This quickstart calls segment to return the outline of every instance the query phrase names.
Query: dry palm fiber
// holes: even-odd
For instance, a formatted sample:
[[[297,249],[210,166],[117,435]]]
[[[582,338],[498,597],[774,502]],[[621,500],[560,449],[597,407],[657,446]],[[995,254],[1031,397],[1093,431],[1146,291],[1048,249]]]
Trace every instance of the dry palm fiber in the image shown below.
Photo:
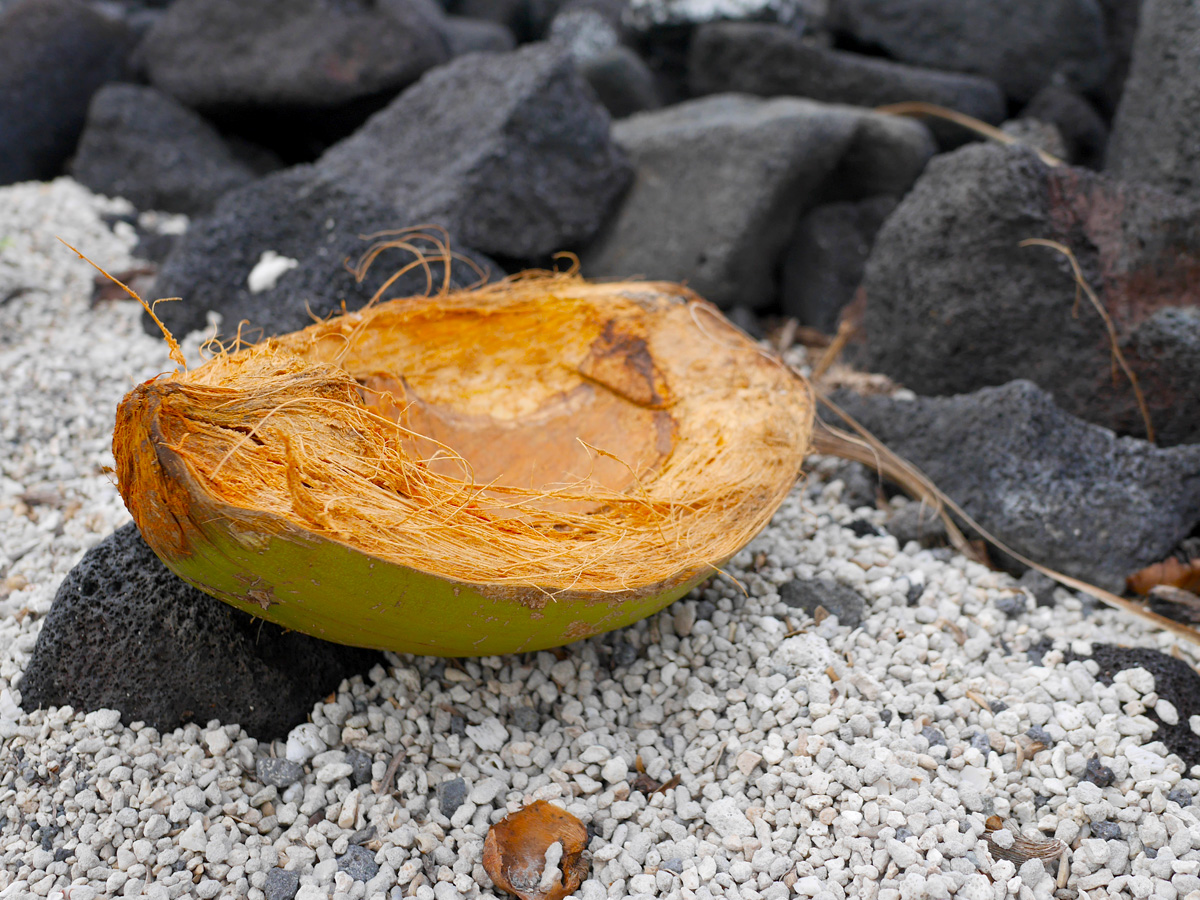
[[[811,397],[777,358],[762,351],[696,295],[675,285],[637,282],[589,283],[572,274],[532,273],[475,290],[389,301],[215,358],[196,369],[162,376],[136,388],[122,403],[113,440],[121,491],[145,538],[169,566],[200,587],[291,627],[286,592],[260,571],[245,572],[239,592],[206,581],[205,569],[228,552],[189,567],[218,515],[228,520],[228,532],[247,549],[299,531],[384,564],[424,573],[536,613],[558,600],[650,604],[637,616],[649,614],[719,566],[763,528],[792,486],[807,450],[813,411]],[[633,620],[625,615],[572,624],[559,643]],[[351,628],[349,643],[378,643]],[[314,610],[313,596],[296,596]]]

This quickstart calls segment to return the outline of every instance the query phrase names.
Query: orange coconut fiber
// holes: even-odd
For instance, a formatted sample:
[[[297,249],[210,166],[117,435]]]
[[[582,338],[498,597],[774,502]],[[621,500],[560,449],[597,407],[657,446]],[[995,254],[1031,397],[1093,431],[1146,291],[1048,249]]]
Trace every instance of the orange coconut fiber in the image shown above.
[[[383,302],[210,360],[194,370],[165,375],[136,388],[121,405],[114,444],[121,492],[148,542],[168,562],[188,553],[195,536],[176,480],[227,508],[293,526],[382,560],[536,606],[554,597],[647,594],[722,564],[763,528],[793,484],[808,448],[813,412],[811,395],[787,368],[728,323],[716,309],[679,285],[637,282],[590,283],[572,274],[535,273],[468,291]]]

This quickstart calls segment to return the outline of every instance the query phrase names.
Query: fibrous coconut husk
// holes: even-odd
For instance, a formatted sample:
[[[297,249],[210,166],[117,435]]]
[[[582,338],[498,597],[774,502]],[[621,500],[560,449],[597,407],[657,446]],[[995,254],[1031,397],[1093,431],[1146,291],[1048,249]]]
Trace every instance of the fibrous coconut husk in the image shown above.
[[[389,301],[213,358],[196,369],[163,375],[135,388],[120,405],[114,439],[120,490],[146,541],[182,578],[263,619],[343,643],[443,655],[483,654],[552,646],[629,623],[652,613],[710,575],[764,527],[793,484],[809,446],[813,409],[810,393],[776,356],[762,350],[696,295],[678,285],[637,282],[589,283],[572,274],[532,273],[470,291]]]

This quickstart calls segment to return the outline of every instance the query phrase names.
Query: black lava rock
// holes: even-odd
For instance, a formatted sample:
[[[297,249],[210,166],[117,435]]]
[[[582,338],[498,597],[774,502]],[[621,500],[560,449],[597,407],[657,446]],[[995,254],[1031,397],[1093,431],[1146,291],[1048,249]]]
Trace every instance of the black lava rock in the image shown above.
[[[1027,610],[1027,604],[1025,595],[1020,593],[1014,593],[1010,594],[1005,594],[997,598],[995,602],[996,608],[1002,612],[1007,618],[1017,618]]]
[[[351,749],[346,752],[346,762],[352,767],[351,782],[354,787],[370,783],[372,776],[373,761],[371,755],[361,750]]]
[[[299,883],[299,876],[297,872],[276,867],[271,869],[267,873],[263,889],[267,900],[292,900],[298,891]]]
[[[1058,409],[1047,394],[1028,381],[1016,381],[1004,386],[952,397],[899,401],[885,397],[862,397],[839,392],[834,399],[893,450],[916,465],[982,525],[1015,550],[1063,573],[1089,580],[1109,590],[1122,591],[1126,575],[1164,557],[1200,520],[1200,445],[1162,449],[1132,438],[1118,438],[1106,429],[1080,421]]]
[[[1086,763],[1084,779],[1102,788],[1112,785],[1115,779],[1115,774],[1111,768],[1101,763],[1098,755],[1093,755]]]
[[[378,197],[407,214],[406,221],[439,223],[482,252],[525,260],[581,244],[592,235],[629,180],[628,164],[609,136],[610,119],[563,50],[538,43],[508,54],[470,54],[432,71],[349,138],[329,150],[318,162],[322,177],[340,181]]]
[[[509,718],[511,723],[514,727],[526,732],[537,732],[540,728],[540,718],[537,713],[533,708],[526,706],[518,706],[511,711]]]
[[[1124,835],[1118,823],[1108,821],[1099,821],[1091,823],[1090,827],[1092,836],[1104,840],[1124,840]]]
[[[1168,801],[1177,803],[1180,807],[1187,807],[1193,805],[1193,795],[1185,789],[1181,788],[1175,788],[1168,792],[1167,797]]]
[[[1054,743],[1053,739],[1045,728],[1041,726],[1033,726],[1027,730],[1026,734],[1032,741],[1043,744],[1046,747],[1051,747]]]
[[[512,51],[516,46],[515,38],[510,30],[501,23],[458,16],[446,16],[442,29],[448,43],[451,56],[459,56],[467,53],[478,52],[500,53]]]
[[[578,66],[580,72],[613,118],[624,118],[634,113],[659,107],[661,103],[653,74],[646,63],[631,49],[623,45],[618,45],[579,61]]]
[[[779,300],[784,314],[796,318],[802,324],[831,334],[836,332],[841,311],[852,300],[859,285],[876,235],[883,222],[896,206],[896,199],[889,195],[858,201],[822,205],[805,214],[799,223],[784,254]]]
[[[764,307],[776,297],[775,270],[802,210],[827,185],[857,192],[861,195],[904,192],[933,152],[932,138],[921,124],[859,110],[792,98],[762,99],[725,93],[632,116],[614,125],[614,137],[634,160],[635,183],[616,214],[582,257],[584,273],[595,276],[640,276],[686,282],[704,297],[723,306]]]
[[[1108,171],[1118,178],[1151,184],[1171,192],[1200,200],[1200,123],[1195,112],[1200,104],[1200,7],[1171,0],[1144,0],[1127,80],[1114,121],[1107,159]]]
[[[382,255],[361,283],[346,266],[346,260],[356,261],[370,245],[359,237],[422,222],[406,217],[388,204],[347,184],[335,184],[318,177],[311,166],[298,166],[268,176],[227,194],[209,216],[196,220],[163,265],[157,283],[158,294],[183,297],[181,302],[159,305],[158,316],[177,336],[204,327],[208,309],[221,313],[226,334],[232,336],[241,320],[249,322],[244,331],[249,339],[289,332],[311,325],[313,315],[323,317],[339,310],[343,302],[350,311],[363,306],[391,274],[415,258],[409,251],[393,250]],[[280,275],[274,285],[253,289],[248,278],[267,252],[295,260],[298,265]],[[427,293],[431,287],[419,266],[391,286],[387,298]],[[479,270],[457,259],[451,265],[452,285],[463,288],[480,280]],[[432,290],[440,289],[445,270],[433,241],[416,241],[432,261]],[[498,266],[452,240],[452,249],[474,259],[480,271],[495,273]],[[150,334],[159,332],[147,315],[142,322]]]
[[[452,817],[455,812],[467,799],[469,793],[467,785],[464,779],[459,777],[441,783],[437,786],[436,791],[442,814],[448,818]]]
[[[941,517],[933,507],[919,502],[911,502],[902,506],[890,515],[886,524],[887,531],[894,536],[902,547],[910,541],[914,541],[924,546],[929,547],[946,543],[948,536],[945,525]]]
[[[877,57],[831,49],[803,39],[796,29],[768,23],[722,22],[701,26],[691,41],[688,60],[689,86],[696,95],[733,91],[764,96],[795,95],[826,102],[871,107],[910,101],[921,101],[947,107],[991,123],[999,123],[1005,115],[1004,95],[994,81],[975,75],[917,67]]]
[[[978,74],[996,81],[1014,100],[1025,100],[1056,78],[1079,90],[1099,88],[1106,78],[1109,64],[1104,19],[1096,0],[1011,0],[1003,4],[984,3],[964,5],[956,0],[840,0],[831,6],[831,23],[835,30],[850,35],[857,43],[882,49],[889,57],[915,65]]]
[[[990,740],[984,732],[975,732],[970,735],[969,740],[970,746],[978,750],[986,756],[992,750]]]
[[[1174,725],[1165,723],[1151,710],[1145,714],[1158,723],[1155,738],[1162,741],[1169,751],[1179,756],[1188,768],[1200,764],[1200,737],[1193,732],[1189,723],[1191,716],[1200,715],[1200,675],[1184,660],[1172,657],[1151,648],[1135,648],[1106,644],[1092,644],[1092,658],[1100,667],[1097,677],[1102,683],[1111,684],[1116,673],[1125,669],[1142,667],[1155,677],[1155,691],[1161,699],[1169,701],[1176,709],[1178,720]]]
[[[1068,161],[1091,168],[1101,168],[1109,135],[1104,120],[1091,104],[1079,94],[1057,85],[1048,85],[1038,92],[1022,110],[1021,116],[1050,123],[1056,127],[1066,145]]]
[[[182,582],[165,567],[143,541],[135,526],[129,523],[88,552],[64,580],[40,632],[20,687],[27,707],[69,704],[78,709],[117,708],[125,722],[143,721],[164,732],[190,721],[238,723],[261,741],[282,736],[307,717],[315,703],[351,674],[365,672],[382,660],[377,652],[331,644],[251,617]]]
[[[931,726],[927,725],[922,728],[921,735],[927,740],[929,747],[940,746],[947,746],[946,740],[941,731]]]
[[[47,180],[58,175],[75,148],[93,94],[102,84],[122,77],[134,37],[123,24],[103,16],[78,0],[25,0],[0,13],[0,185],[27,180]]]
[[[1064,410],[1124,434],[1146,435],[1136,396],[1126,378],[1112,378],[1111,347],[1104,321],[1087,303],[1073,313],[1076,283],[1064,255],[1046,246],[1020,246],[1030,236],[1055,240],[1070,248],[1114,323],[1124,354],[1143,387],[1158,440],[1165,445],[1200,442],[1200,295],[1194,288],[1193,258],[1200,254],[1200,205],[1149,189],[1116,182],[1083,168],[1047,167],[1029,149],[974,145],[937,157],[880,229],[864,273],[866,351],[857,362],[872,371],[881,371],[921,394],[951,394],[1026,377],[1050,392]]]
[[[285,758],[264,757],[256,760],[256,775],[260,783],[267,785],[272,785],[281,790],[286,788],[299,781],[304,775],[303,767],[298,763]]]
[[[98,193],[126,198],[140,209],[162,210],[192,215],[209,210],[223,194],[254,179],[260,173],[236,156],[215,129],[195,113],[154,88],[114,83],[103,88],[92,98],[86,126],[70,169],[74,178]]]
[[[402,0],[378,3],[326,3],[315,0],[275,0],[270,4],[240,2],[236,0],[178,0],[150,30],[137,51],[151,83],[189,106],[212,113],[253,109],[286,109],[311,113],[387,92],[394,93],[416,80],[424,71],[449,59],[449,50],[435,14],[424,4]]]
[[[820,605],[830,613],[838,617],[839,624],[848,628],[854,628],[861,624],[865,611],[865,601],[861,595],[840,583],[821,579],[801,579],[797,578],[781,586],[779,590],[782,602],[790,607],[799,608],[812,615]]]
[[[1034,569],[1030,569],[1021,575],[1019,583],[1032,594],[1038,607],[1051,607],[1055,605],[1054,595],[1059,583]]]
[[[380,867],[375,860],[375,854],[361,845],[351,844],[347,849],[345,853],[337,858],[338,869],[345,872],[357,881],[367,882],[378,873]]]

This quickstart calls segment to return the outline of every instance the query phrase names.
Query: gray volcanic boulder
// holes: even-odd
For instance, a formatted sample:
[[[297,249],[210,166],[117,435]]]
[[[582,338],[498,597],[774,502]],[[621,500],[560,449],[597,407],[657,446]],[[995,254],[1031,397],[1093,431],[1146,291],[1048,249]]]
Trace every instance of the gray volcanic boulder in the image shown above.
[[[112,84],[101,89],[92,99],[85,128],[70,170],[73,177],[97,193],[126,198],[141,210],[161,210],[192,215],[209,210],[223,194],[254,179],[259,173],[236,155],[213,127],[197,114],[153,88],[128,84]]]
[[[733,94],[713,96],[630,117],[614,126],[614,137],[634,161],[636,181],[618,211],[582,257],[584,273],[590,276],[637,276],[687,282],[704,297],[723,306],[762,307],[776,296],[774,268],[802,211],[827,182],[872,194],[904,192],[933,152],[932,138],[920,123],[794,98],[765,99]]]
[[[1152,185],[1173,193],[1200,200],[1200,7],[1193,3],[1182,3],[1175,0],[1145,0],[1129,73],[1113,125],[1108,152],[1107,168],[1115,177]]]
[[[365,672],[382,659],[379,653],[325,642],[251,617],[182,582],[160,562],[130,522],[88,552],[62,583],[40,632],[20,687],[25,708],[68,704],[78,709],[119,709],[126,724],[139,720],[165,732],[190,721],[237,723],[261,740],[281,737],[310,714],[313,704],[353,674]]]
[[[156,286],[157,295],[182,297],[181,301],[158,305],[157,314],[172,332],[182,334],[204,327],[208,309],[222,314],[224,336],[233,336],[244,319],[246,339],[294,331],[342,309],[356,310],[368,301],[390,275],[416,257],[400,249],[382,255],[361,283],[349,268],[370,246],[363,236],[423,223],[421,218],[407,217],[379,198],[321,178],[310,166],[297,166],[268,176],[225,195],[211,215],[195,221],[163,264]],[[432,261],[433,285],[420,267],[393,283],[386,297],[422,294],[440,289],[446,270],[440,261]],[[452,287],[465,287],[481,280],[480,271],[459,259],[450,266]],[[272,281],[250,278],[256,268],[262,274],[265,253],[295,262]],[[452,241],[452,249],[468,255],[482,271],[496,273],[495,264]],[[439,250],[426,240],[421,250],[436,259]],[[147,315],[143,324],[151,335],[159,332]]]
[[[269,107],[311,109],[329,108],[383,92],[396,92],[414,81],[425,70],[446,61],[450,53],[435,14],[416,0],[381,0],[377,3],[277,0],[267,3],[233,0],[177,0],[147,33],[137,53],[152,84],[189,106],[209,112]]]
[[[123,77],[126,59],[134,41],[131,32],[122,24],[102,16],[78,0],[24,0],[0,14],[0,185],[27,180],[45,180],[57,176],[74,150],[94,92],[104,83]]]
[[[333,147],[316,163],[322,177],[350,185],[406,211],[410,222],[431,222],[448,228],[469,246],[491,254],[528,260],[578,245],[590,237],[629,181],[629,165],[610,137],[610,119],[562,49],[536,43],[507,54],[470,54],[432,71],[351,136]]]
[[[996,82],[1014,99],[1026,100],[1055,78],[1080,91],[1101,87],[1109,69],[1104,16],[1097,0],[1008,0],[1002,3],[978,2],[964,3],[959,0],[831,0],[830,21],[834,29],[851,35],[859,43],[879,47],[896,60],[924,67],[979,74]]]
[[[780,289],[780,304],[785,315],[795,317],[802,324],[829,333],[836,331],[841,311],[853,298],[858,287],[875,237],[884,220],[896,208],[896,198],[885,195],[860,201],[827,204],[816,207],[802,218],[784,255]]]
[[[1019,246],[1026,238],[1049,238],[1069,246],[1114,322],[1125,355],[1140,380],[1160,443],[1200,442],[1200,334],[1195,310],[1200,301],[1200,209],[1196,204],[1071,167],[1049,168],[1028,150],[976,144],[937,158],[881,229],[866,268],[864,328],[866,346],[858,361],[871,370],[884,372],[921,394],[958,393],[1029,377],[1052,394],[1064,410],[1122,433],[1145,435],[1133,391],[1124,376],[1113,378],[1110,346],[1104,323],[1087,301],[1074,310],[1076,285],[1065,257],[1050,248]]]
[[[1100,115],[1085,98],[1074,92],[1056,85],[1049,85],[1038,92],[1021,111],[1021,119],[1032,119],[1052,124],[1056,127],[1065,144],[1068,161],[1091,168],[1101,168],[1109,136],[1108,129]]]
[[[825,102],[872,107],[907,101],[923,101],[951,108],[993,124],[1001,121],[1005,113],[1004,95],[993,81],[974,75],[921,68],[884,59],[831,49],[802,39],[794,29],[765,23],[724,22],[701,26],[692,39],[689,52],[689,85],[695,95],[734,91],[764,96],[797,95]]]
[[[1119,438],[1107,429],[1078,420],[1059,409],[1048,394],[1026,380],[1015,382],[959,396],[904,401],[882,396],[865,397],[839,392],[834,400],[898,454],[915,464],[975,519],[1013,549],[1038,562],[1119,593],[1127,575],[1166,556],[1200,521],[1200,445],[1162,449],[1135,438]]]

